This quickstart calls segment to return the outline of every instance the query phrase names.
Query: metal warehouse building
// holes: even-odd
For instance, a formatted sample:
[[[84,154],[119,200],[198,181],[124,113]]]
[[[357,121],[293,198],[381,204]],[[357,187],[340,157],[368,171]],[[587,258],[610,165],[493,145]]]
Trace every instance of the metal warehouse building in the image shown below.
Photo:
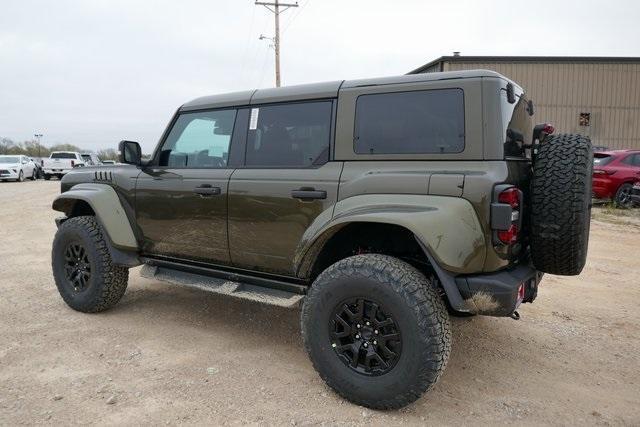
[[[552,123],[560,133],[578,133],[590,136],[594,145],[603,146],[613,149],[633,148],[640,149],[640,58],[624,57],[585,57],[465,56],[455,55],[442,57],[412,71],[408,74],[475,69],[487,69],[496,71],[515,81],[525,89],[528,98],[533,100],[536,107],[535,122],[540,123]]]

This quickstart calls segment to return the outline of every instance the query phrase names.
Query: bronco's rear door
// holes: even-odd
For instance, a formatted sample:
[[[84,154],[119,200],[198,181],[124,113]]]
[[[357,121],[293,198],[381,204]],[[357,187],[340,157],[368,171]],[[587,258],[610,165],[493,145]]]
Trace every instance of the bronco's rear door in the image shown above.
[[[317,217],[324,216],[329,220],[337,197],[338,184],[342,163],[329,162],[335,104],[333,100],[312,100],[300,102],[285,102],[252,106],[246,145],[246,161],[232,175],[229,187],[229,239],[231,259],[233,266],[286,275],[294,275],[294,256],[306,230]]]

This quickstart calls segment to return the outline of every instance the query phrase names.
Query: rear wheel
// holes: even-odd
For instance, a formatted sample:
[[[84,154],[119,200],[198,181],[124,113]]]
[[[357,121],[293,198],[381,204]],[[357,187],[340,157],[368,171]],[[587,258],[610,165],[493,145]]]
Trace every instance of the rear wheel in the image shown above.
[[[316,279],[304,302],[301,321],[305,347],[315,368],[326,383],[342,396],[353,402],[370,408],[383,409],[400,408],[416,400],[434,385],[444,370],[450,353],[451,343],[450,325],[445,305],[428,279],[412,266],[393,257],[376,254],[365,254],[344,259],[331,266]]]
[[[633,207],[633,201],[631,196],[633,185],[628,183],[626,183],[621,185],[618,189],[614,198],[614,205],[619,208],[627,209]]]
[[[531,190],[531,249],[532,261],[538,270],[548,273],[560,275],[578,275],[585,265],[588,245],[590,222],[593,155],[590,140],[584,136],[569,134],[551,135],[539,146],[534,163]]]
[[[93,216],[81,216],[69,219],[62,224],[58,230],[54,239],[52,253],[52,263],[54,278],[60,294],[65,302],[75,310],[83,312],[98,312],[106,310],[114,305],[121,299],[125,292],[128,280],[128,269],[113,264],[102,229]]]

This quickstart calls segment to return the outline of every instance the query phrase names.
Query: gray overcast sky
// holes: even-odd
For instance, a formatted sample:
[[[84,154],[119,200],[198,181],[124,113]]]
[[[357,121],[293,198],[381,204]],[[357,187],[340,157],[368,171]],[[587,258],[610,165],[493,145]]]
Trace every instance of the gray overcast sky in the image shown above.
[[[274,85],[273,52],[266,41],[258,41],[259,34],[273,35],[273,15],[262,7],[254,6],[252,0],[187,0],[175,1],[96,0],[56,1],[2,0],[0,8],[0,135],[20,141],[31,138],[36,131],[44,134],[43,143],[69,142],[87,149],[115,148],[120,139],[140,140],[145,152],[151,152],[176,107],[197,96]],[[283,37],[282,50],[283,84],[402,74],[437,57],[459,50],[464,55],[557,55],[640,56],[640,3],[636,1],[478,1],[300,0],[300,8],[287,10],[282,17]]]

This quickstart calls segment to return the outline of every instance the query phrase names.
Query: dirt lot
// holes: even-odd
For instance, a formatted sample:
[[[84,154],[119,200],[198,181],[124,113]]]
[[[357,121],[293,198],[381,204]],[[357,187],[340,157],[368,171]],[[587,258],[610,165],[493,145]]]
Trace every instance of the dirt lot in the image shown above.
[[[432,392],[408,408],[393,412],[369,411],[344,401],[327,388],[315,373],[301,346],[298,310],[286,310],[170,286],[140,278],[137,269],[131,271],[129,289],[120,304],[108,312],[91,316],[70,310],[58,296],[50,269],[50,250],[56,214],[49,208],[60,186],[55,182],[0,183],[0,424],[71,423],[130,424],[188,423],[199,424],[468,424],[563,424],[640,425],[640,414],[640,219],[637,214],[620,218],[601,209],[594,216],[588,266],[580,277],[545,277],[536,304],[521,307],[522,320],[482,317],[453,320],[454,342],[452,356],[444,376]]]

